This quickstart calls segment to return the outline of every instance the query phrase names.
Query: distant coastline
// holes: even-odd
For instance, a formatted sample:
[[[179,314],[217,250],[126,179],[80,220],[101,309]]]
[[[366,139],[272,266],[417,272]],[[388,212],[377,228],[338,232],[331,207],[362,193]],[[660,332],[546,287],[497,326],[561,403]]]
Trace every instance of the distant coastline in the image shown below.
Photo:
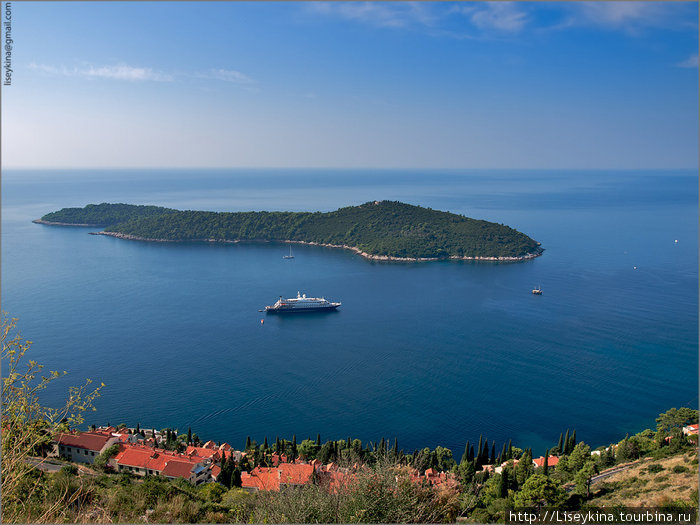
[[[105,224],[98,224],[76,223],[56,222],[41,220],[43,219],[36,219],[31,222],[38,224],[57,226],[83,227],[105,227]]]
[[[268,243],[275,242],[344,249],[352,251],[368,260],[398,262],[423,262],[445,260],[466,260],[500,262],[518,262],[533,259],[542,255],[543,249],[537,252],[525,254],[521,256],[507,257],[502,256],[498,257],[465,256],[461,257],[457,256],[424,258],[397,257],[393,256],[369,254],[354,246],[294,240],[268,240],[238,239],[234,240],[216,239],[203,239],[177,240],[139,237],[133,235],[114,232],[100,231],[102,232],[90,232],[91,235],[104,235],[126,240],[132,240],[144,242],[178,243],[185,242],[218,243],[230,244],[247,243]],[[68,224],[54,223],[56,225],[66,225]]]

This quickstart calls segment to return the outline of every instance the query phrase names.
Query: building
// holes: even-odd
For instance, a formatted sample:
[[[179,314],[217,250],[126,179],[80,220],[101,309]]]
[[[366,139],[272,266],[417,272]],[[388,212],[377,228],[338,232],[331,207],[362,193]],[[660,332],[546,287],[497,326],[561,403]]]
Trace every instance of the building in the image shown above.
[[[60,433],[55,438],[57,453],[61,456],[70,460],[69,461],[93,464],[95,459],[99,455],[112,445],[119,442],[119,438],[108,431],[90,431],[92,432],[72,433]]]
[[[551,455],[547,458],[548,469],[550,467],[555,467],[559,461],[559,457]],[[545,459],[544,456],[540,456],[539,458],[533,459],[533,464],[535,468],[543,467]]]
[[[191,484],[197,485],[210,480],[212,463],[208,460],[197,456],[189,456],[165,450],[148,447],[141,445],[121,445],[119,453],[109,462],[117,472],[127,472],[139,476],[161,476],[171,479],[181,478],[188,480]]]
[[[275,467],[256,467],[249,473],[245,472],[241,473],[242,487],[250,492],[265,491],[279,491],[311,484],[314,482],[314,473],[318,473],[320,469],[320,462],[315,465],[300,463],[282,463]]]
[[[689,425],[685,426],[684,426],[682,430],[684,435],[689,435],[687,436],[694,435],[698,435],[698,425],[697,423]]]

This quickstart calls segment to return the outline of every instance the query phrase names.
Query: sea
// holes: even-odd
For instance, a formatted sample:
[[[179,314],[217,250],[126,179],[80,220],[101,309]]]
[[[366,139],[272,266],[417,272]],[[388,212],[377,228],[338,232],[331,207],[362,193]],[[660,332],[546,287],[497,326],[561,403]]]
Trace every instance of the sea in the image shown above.
[[[689,171],[213,169],[5,170],[2,175],[2,310],[15,319],[23,337],[34,342],[27,356],[51,369],[69,372],[42,394],[46,405],[59,406],[71,386],[89,379],[106,385],[84,423],[190,429],[201,438],[243,447],[247,435],[259,442],[283,438],[390,440],[406,451],[441,445],[450,448],[459,461],[466,442],[484,437],[498,449],[507,441],[540,455],[569,428],[594,449],[655,425],[656,416],[674,406],[698,407],[698,172]],[[371,261],[343,249],[294,245],[294,259],[284,259],[289,246],[281,243],[148,243],[87,234],[96,228],[46,226],[30,222],[53,210],[102,202],[160,205],[180,209],[223,211],[326,211],[386,198],[509,225],[542,243],[543,256],[519,263],[452,261],[408,263]],[[337,312],[290,316],[265,315],[261,308],[298,292],[343,302]]]

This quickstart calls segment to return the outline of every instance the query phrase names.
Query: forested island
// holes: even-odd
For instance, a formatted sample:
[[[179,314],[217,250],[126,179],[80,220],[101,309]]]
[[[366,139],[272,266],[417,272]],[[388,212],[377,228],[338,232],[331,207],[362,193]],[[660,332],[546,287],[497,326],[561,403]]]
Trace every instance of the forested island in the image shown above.
[[[372,259],[409,261],[451,259],[512,261],[534,258],[542,253],[540,243],[509,226],[394,201],[373,201],[361,205],[342,208],[332,212],[230,212],[182,211],[154,206],[140,206],[125,204],[108,204],[88,205],[83,208],[66,208],[46,215],[34,222],[52,225],[84,225],[106,227],[99,234],[134,240],[165,242],[221,242],[266,241],[290,242],[346,248]]]

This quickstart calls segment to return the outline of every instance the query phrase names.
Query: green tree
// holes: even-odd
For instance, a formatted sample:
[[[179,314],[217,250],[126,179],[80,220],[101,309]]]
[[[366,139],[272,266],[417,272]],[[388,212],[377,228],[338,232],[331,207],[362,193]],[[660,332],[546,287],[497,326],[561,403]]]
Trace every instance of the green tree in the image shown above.
[[[532,474],[534,469],[533,467],[531,454],[529,450],[526,450],[522,455],[519,460],[515,468],[515,477],[518,485],[521,487]]]
[[[71,521],[65,507],[72,502],[64,500],[60,506],[50,508],[44,515],[32,516],[26,503],[35,496],[40,496],[45,487],[42,477],[28,462],[28,458],[46,451],[56,433],[82,424],[84,411],[94,410],[93,404],[104,384],[93,389],[89,379],[81,387],[69,387],[67,400],[61,408],[45,407],[40,400],[40,394],[57,379],[63,376],[66,372],[51,371],[47,374],[42,372],[44,366],[26,358],[32,342],[22,339],[16,328],[16,321],[3,314],[0,335],[2,346],[0,360],[3,364],[2,385],[2,432],[0,432],[2,449],[2,487],[0,504],[3,522],[9,523],[24,522],[54,522]]]
[[[574,491],[578,494],[590,498],[590,486],[592,477],[597,474],[597,470],[593,462],[588,462],[575,474],[574,481],[576,484]]]
[[[111,470],[108,463],[110,459],[116,455],[119,451],[119,445],[115,443],[109,447],[95,458],[94,465],[98,470],[107,471]]]
[[[191,427],[188,427],[187,438],[187,443],[189,446],[192,442],[192,434]]]
[[[587,462],[591,461],[590,451],[590,447],[582,442],[577,444],[569,456],[568,462],[569,472],[576,474]]]
[[[516,507],[535,507],[548,506],[557,507],[563,503],[566,498],[566,494],[559,484],[550,478],[541,474],[535,474],[527,480],[520,491],[515,494],[514,503]]]
[[[656,419],[657,427],[657,431],[669,434],[673,428],[679,428],[679,429],[688,424],[698,422],[698,411],[685,407],[679,408],[681,409],[671,408],[666,412],[659,415]]]

